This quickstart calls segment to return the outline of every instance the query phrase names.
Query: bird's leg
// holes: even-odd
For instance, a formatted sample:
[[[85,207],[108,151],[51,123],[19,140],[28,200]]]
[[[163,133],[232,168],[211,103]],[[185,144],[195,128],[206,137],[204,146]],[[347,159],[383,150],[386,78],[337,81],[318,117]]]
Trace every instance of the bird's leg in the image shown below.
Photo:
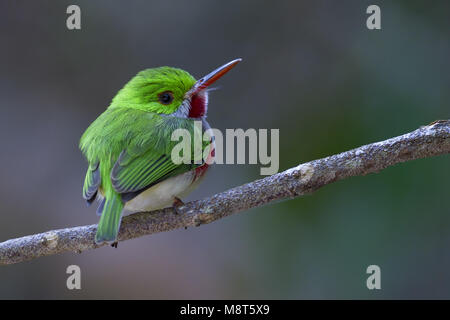
[[[112,243],[111,246],[112,247],[113,247],[117,249],[118,245],[118,241],[116,241]]]
[[[178,197],[174,197],[174,200],[172,205],[174,209],[176,215],[177,214],[179,213],[178,210],[179,207],[184,205],[184,202],[180,199]]]

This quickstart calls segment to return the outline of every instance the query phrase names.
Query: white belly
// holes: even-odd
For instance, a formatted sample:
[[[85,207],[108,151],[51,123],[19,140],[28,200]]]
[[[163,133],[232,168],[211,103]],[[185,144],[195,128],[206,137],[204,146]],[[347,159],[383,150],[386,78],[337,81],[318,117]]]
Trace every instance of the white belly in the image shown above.
[[[172,207],[175,197],[181,198],[187,195],[191,191],[192,191],[197,182],[192,183],[195,174],[193,170],[174,177],[172,177],[157,184],[139,194],[139,195],[126,203],[124,209],[131,212],[150,211],[163,208]]]

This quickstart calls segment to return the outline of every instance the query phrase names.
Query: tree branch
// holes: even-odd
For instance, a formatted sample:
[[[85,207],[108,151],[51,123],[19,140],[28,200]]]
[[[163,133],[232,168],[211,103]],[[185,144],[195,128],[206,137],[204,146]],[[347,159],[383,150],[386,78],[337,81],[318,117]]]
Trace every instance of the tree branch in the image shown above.
[[[189,202],[175,210],[171,208],[150,212],[136,213],[123,218],[118,239],[122,241],[155,233],[186,227],[199,226],[251,208],[260,206],[278,200],[297,197],[314,191],[328,184],[353,176],[360,176],[379,171],[387,167],[406,161],[450,153],[450,120],[441,120],[401,136],[363,146],[340,154],[305,163],[282,172],[223,192],[206,199]],[[0,265],[11,264],[68,251],[79,252],[100,247],[94,243],[97,224],[50,231],[43,233],[10,240],[0,243]]]

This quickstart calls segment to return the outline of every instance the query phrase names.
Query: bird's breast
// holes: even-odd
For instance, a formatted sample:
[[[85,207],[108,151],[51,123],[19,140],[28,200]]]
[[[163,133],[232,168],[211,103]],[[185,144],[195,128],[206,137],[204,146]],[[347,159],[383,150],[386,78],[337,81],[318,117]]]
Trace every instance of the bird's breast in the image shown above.
[[[133,212],[150,211],[164,208],[172,206],[175,199],[175,197],[182,198],[188,194],[193,189],[196,179],[197,181],[195,170],[193,170],[188,172],[169,178],[153,186],[142,192],[137,196],[125,204],[125,210]]]

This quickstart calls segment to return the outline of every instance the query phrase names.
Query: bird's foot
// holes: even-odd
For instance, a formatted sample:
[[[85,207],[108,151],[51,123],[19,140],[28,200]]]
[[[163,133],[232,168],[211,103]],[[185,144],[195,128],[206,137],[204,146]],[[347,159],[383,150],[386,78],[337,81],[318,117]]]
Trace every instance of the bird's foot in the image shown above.
[[[174,200],[172,205],[174,209],[175,213],[176,214],[180,213],[178,212],[178,208],[184,205],[184,202],[180,199],[178,197],[174,197]]]
[[[113,247],[117,249],[118,245],[118,241],[116,241],[112,243],[111,246],[112,247]]]

